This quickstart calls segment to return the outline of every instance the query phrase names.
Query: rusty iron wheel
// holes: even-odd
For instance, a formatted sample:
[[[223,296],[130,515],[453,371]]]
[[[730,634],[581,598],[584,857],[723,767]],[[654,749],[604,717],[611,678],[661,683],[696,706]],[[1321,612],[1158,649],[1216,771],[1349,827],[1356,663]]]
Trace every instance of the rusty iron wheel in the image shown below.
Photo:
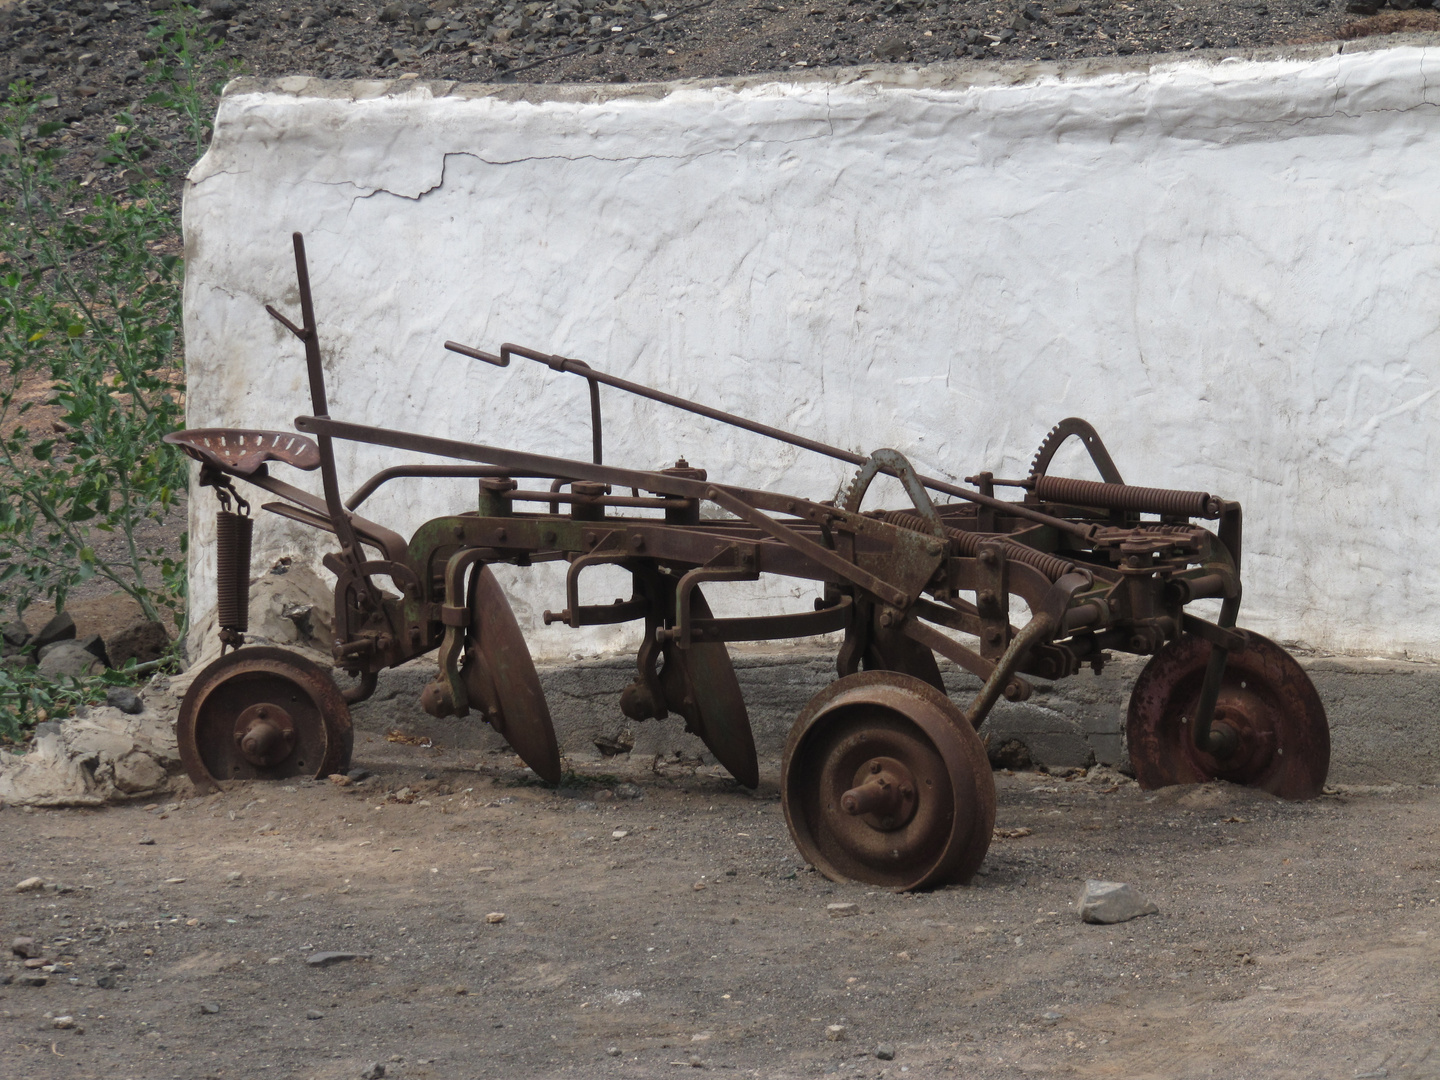
[[[1229,653],[1213,726],[1235,736],[1235,750],[1221,758],[1195,748],[1191,727],[1211,646],[1190,634],[1166,645],[1150,660],[1137,681],[1128,705],[1127,734],[1130,758],[1141,787],[1149,789],[1218,779],[1263,790],[1292,801],[1320,795],[1328,772],[1330,741],[1325,711],[1314,686],[1300,665],[1277,644],[1249,631],[1247,648]]]
[[[993,777],[983,744],[951,700],[919,678],[894,671],[867,671],[838,679],[809,702],[792,729],[781,765],[782,803],[792,838],[805,859],[835,882],[851,880],[903,891],[970,880],[985,858],[995,825],[995,793]]]
[[[348,769],[354,736],[348,707],[330,674],[307,658],[284,649],[254,646],[241,648],[209,664],[192,683],[181,704],[177,725],[178,749],[187,774],[199,790],[213,789],[216,781],[321,777]]]

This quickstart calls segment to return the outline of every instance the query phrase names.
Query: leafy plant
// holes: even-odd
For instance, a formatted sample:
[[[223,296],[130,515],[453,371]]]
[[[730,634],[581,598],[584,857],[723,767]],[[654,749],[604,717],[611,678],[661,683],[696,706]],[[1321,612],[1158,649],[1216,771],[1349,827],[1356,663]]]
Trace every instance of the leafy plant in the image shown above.
[[[54,172],[55,149],[46,142],[59,126],[38,121],[35,98],[21,85],[0,111],[0,437],[0,583],[20,613],[37,594],[48,596],[59,610],[74,585],[99,573],[136,600],[149,618],[158,618],[163,608],[180,609],[182,574],[161,548],[144,546],[138,533],[146,519],[162,519],[187,474],[183,456],[161,441],[183,418],[183,371],[179,354],[180,260],[166,249],[178,249],[175,210],[166,186],[141,174],[125,198],[98,195],[85,204]],[[109,149],[119,159],[134,159],[126,137],[132,129],[122,123]],[[102,558],[95,544],[107,534],[119,538],[118,551]]]
[[[184,633],[184,536],[179,559],[145,537],[147,522],[163,520],[188,476],[185,457],[161,437],[183,425],[184,378],[180,331],[182,271],[179,208],[174,176],[193,157],[151,158],[157,146],[135,115],[121,111],[100,160],[122,172],[127,188],[121,195],[92,191],[61,175],[64,125],[44,121],[39,94],[17,82],[0,103],[0,602],[20,615],[35,598],[48,598],[59,611],[76,585],[98,575],[134,599],[151,620],[170,612]],[[206,147],[216,95],[233,67],[217,57],[194,7],[180,6],[150,32],[157,56],[147,64],[151,93],[144,103],[179,116],[196,156]],[[22,725],[102,696],[106,685],[134,680],[135,672],[108,672],[89,680],[46,680],[32,668],[0,668],[0,736],[17,737]]]
[[[128,669],[110,670],[84,678],[43,676],[35,667],[10,668],[0,667],[0,742],[19,742],[26,729],[49,718],[71,715],[78,705],[104,702],[109,687],[135,684],[136,674],[133,663]]]

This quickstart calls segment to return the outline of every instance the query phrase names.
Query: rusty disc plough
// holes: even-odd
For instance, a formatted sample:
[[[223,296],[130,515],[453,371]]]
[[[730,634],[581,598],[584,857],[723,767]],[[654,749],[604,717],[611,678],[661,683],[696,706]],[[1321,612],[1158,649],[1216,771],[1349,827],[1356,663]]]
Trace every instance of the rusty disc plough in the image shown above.
[[[999,699],[1026,700],[1034,679],[1053,681],[1101,666],[1116,652],[1151,656],[1131,699],[1127,729],[1132,764],[1145,787],[1221,778],[1297,799],[1318,793],[1329,765],[1328,725],[1312,684],[1295,661],[1267,639],[1239,629],[1241,506],[1208,493],[1127,486],[1093,426],[1071,417],[1045,438],[1026,477],[1005,480],[980,472],[962,485],[921,474],[895,449],[860,455],[616,377],[574,360],[507,343],[495,354],[450,342],[449,350],[501,367],[520,357],[588,382],[593,460],[575,460],[331,419],[302,237],[294,236],[302,321],[268,310],[304,344],[313,412],[295,419],[296,432],[201,428],[167,436],[201,463],[199,481],[221,497],[218,606],[224,655],[201,673],[184,699],[179,726],[182,759],[198,786],[229,779],[324,775],[347,766],[351,742],[348,706],[373,692],[379,671],[436,651],[440,674],[422,693],[421,706],[436,716],[479,714],[545,781],[559,782],[562,766],[549,710],[521,630],[490,567],[556,561],[566,564],[565,606],[543,618],[572,627],[635,622],[644,626],[635,676],[619,703],[631,720],[678,718],[744,786],[760,782],[753,737],[727,643],[840,634],[836,681],[803,709],[787,744],[780,778],[785,815],[797,847],[825,875],[906,890],[970,878],[984,858],[995,821],[995,785],[977,731]],[[845,462],[858,470],[841,499],[821,500],[724,484],[683,460],[668,468],[636,469],[604,464],[600,390],[605,386]],[[292,653],[245,644],[250,521],[236,479],[277,498],[262,508],[334,535],[337,548],[323,560],[335,577],[334,663],[359,681],[343,693],[327,673]],[[475,508],[427,520],[408,540],[357,511],[381,485],[413,477],[468,477],[478,485]],[[716,617],[702,591],[772,575],[811,581],[824,591],[814,610],[767,616]],[[337,438],[450,460],[387,467],[342,498],[332,446]],[[598,565],[629,572],[632,595],[610,604],[582,604],[579,579]],[[1052,476],[1056,449],[1079,438],[1101,480]],[[976,676],[983,686],[962,708],[946,695],[937,656]],[[868,487],[881,474],[899,480],[909,504],[889,511],[863,509]],[[320,472],[320,496],[271,475],[271,463]],[[1188,605],[1218,599],[1219,618],[1201,619]]]

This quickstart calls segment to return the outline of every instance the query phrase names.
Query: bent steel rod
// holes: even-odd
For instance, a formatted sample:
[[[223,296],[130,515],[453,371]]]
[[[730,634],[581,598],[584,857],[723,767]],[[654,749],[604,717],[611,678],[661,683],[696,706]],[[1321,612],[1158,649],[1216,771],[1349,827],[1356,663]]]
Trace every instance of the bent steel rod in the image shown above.
[[[589,380],[592,387],[598,382],[639,396],[858,466],[863,466],[870,458],[845,450],[608,374],[578,361],[508,343],[501,345],[500,357],[448,340],[444,347],[448,350],[500,366],[508,366],[511,355],[518,355],[545,364],[555,371],[574,374]],[[1093,538],[1094,526],[1079,524],[1013,503],[994,498],[938,479],[921,475],[917,477],[926,487],[964,500],[1051,526],[1086,540]],[[881,472],[896,475],[891,469],[881,466]]]

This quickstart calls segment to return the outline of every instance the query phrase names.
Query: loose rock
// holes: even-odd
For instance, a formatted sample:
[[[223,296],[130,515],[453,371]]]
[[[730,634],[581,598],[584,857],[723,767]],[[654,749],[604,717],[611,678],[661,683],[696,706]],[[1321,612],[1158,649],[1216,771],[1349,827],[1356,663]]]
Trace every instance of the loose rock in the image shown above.
[[[485,917],[485,921],[490,924],[496,924],[503,923],[506,918],[506,914],[502,912],[490,912]]]
[[[1127,921],[1142,916],[1158,913],[1158,907],[1153,903],[1141,897],[1126,883],[1107,882],[1091,880],[1086,882],[1078,903],[1079,914],[1084,922],[1098,924],[1112,924]]]
[[[144,705],[139,696],[133,689],[126,687],[112,687],[107,690],[106,697],[106,704],[117,709],[129,715],[138,715],[144,711]]]
[[[831,903],[826,906],[827,915],[831,918],[843,918],[858,915],[859,911],[858,905],[854,903]]]
[[[67,640],[73,640],[76,636],[76,627],[72,617],[66,612],[60,612],[49,621],[34,637],[28,644],[37,650],[55,642]]]
[[[616,785],[614,792],[615,798],[622,800],[637,800],[643,798],[643,790],[637,785],[627,782]]]
[[[17,883],[14,888],[14,892],[21,893],[39,891],[44,888],[45,882],[43,878],[36,876],[32,876]]]
[[[360,1080],[378,1080],[386,1076],[386,1069],[384,1065],[378,1062],[371,1062],[360,1074]]]
[[[34,938],[25,936],[19,936],[13,939],[11,948],[14,955],[23,959],[33,958],[40,955],[39,947]]]
[[[306,1013],[306,1018],[309,1020],[321,1020],[325,1015],[323,1011],[316,1009],[309,1009]]]
[[[95,984],[97,988],[106,989],[115,989],[118,985],[118,980],[116,975],[107,973],[96,977]]]
[[[886,1061],[894,1059],[896,1054],[895,1048],[890,1044],[882,1043],[877,1046],[874,1053],[877,1059]]]
[[[359,954],[350,952],[334,951],[315,952],[306,958],[307,965],[314,968],[321,968],[331,966],[338,963],[369,958],[369,954]]]
[[[829,1041],[842,1041],[846,1038],[847,1030],[844,1025],[835,1024],[826,1027],[826,1039]]]
[[[43,649],[45,655],[40,659],[39,668],[41,674],[51,677],[64,677],[81,678],[99,673],[104,670],[105,663],[79,642],[63,641]]]
[[[112,666],[123,668],[132,658],[137,664],[156,661],[169,649],[170,639],[162,623],[148,620],[140,620],[125,627],[106,639],[105,644]]]
[[[200,1004],[199,1009],[202,1014],[211,1015],[218,1014],[220,1008],[218,1004],[207,1002]]]

